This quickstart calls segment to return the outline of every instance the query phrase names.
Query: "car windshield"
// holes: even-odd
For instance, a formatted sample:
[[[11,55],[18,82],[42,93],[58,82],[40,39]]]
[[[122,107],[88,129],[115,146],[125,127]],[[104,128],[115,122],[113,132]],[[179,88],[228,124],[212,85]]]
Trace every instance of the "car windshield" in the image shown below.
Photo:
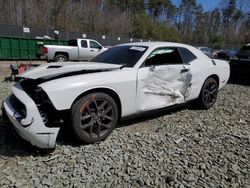
[[[117,64],[122,65],[126,67],[133,67],[146,51],[149,48],[145,46],[127,45],[125,46],[118,46],[111,48],[108,50],[95,57],[90,61],[93,62],[99,62],[111,64]]]

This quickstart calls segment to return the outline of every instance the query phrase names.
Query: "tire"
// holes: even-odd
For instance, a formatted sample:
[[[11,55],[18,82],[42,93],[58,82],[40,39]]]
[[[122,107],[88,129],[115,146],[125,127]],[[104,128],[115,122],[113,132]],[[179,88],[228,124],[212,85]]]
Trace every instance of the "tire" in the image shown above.
[[[1,107],[2,114],[2,118],[3,120],[7,120],[8,118],[5,110],[3,106],[3,101]]]
[[[67,62],[68,60],[68,59],[65,55],[61,54],[57,55],[55,57],[55,62]]]
[[[98,93],[92,93],[87,95],[83,97],[73,104],[71,114],[71,121],[70,128],[75,138],[80,141],[88,144],[93,143],[104,140],[108,137],[115,127],[118,121],[118,109],[116,103],[113,98],[108,95],[104,93]]]
[[[212,107],[215,103],[217,98],[218,90],[218,85],[217,81],[213,78],[208,78],[204,83],[201,90],[200,95],[198,99],[198,103],[200,108],[204,109],[208,109]]]

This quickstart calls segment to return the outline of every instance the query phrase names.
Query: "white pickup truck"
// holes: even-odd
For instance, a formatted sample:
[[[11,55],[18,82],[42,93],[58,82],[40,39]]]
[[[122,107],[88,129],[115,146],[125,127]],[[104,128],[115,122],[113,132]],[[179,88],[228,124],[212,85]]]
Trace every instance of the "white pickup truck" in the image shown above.
[[[68,46],[54,45],[44,45],[40,51],[40,57],[43,59],[47,59],[48,62],[54,61],[58,62],[75,61],[87,61],[91,59],[101,53],[107,50],[107,48],[104,48],[101,44],[94,40],[90,39],[72,39],[74,40],[69,40],[69,44]]]

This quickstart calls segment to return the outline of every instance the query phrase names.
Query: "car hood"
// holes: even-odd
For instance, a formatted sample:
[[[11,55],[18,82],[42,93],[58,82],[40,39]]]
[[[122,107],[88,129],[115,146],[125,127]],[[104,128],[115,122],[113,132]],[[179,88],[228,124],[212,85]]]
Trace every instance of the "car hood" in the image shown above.
[[[94,73],[99,72],[110,71],[119,69],[123,66],[121,65],[112,64],[88,62],[82,62],[72,63],[66,62],[68,63],[52,63],[40,65],[40,66],[32,70],[30,70],[18,76],[18,77],[22,78],[31,79],[37,79],[48,80],[55,79],[63,77],[71,76],[81,74]]]

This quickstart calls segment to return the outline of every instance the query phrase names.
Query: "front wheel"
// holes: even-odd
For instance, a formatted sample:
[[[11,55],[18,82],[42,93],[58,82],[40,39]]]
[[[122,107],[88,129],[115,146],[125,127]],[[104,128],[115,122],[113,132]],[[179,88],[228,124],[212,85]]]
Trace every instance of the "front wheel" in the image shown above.
[[[217,81],[213,78],[208,78],[204,83],[199,97],[198,100],[199,103],[201,108],[206,109],[208,109],[212,107],[215,103],[217,98],[218,90],[218,85]]]
[[[87,143],[94,143],[103,140],[108,137],[115,127],[118,121],[118,111],[116,103],[113,98],[108,95],[104,93],[93,93],[83,97],[76,102],[72,107],[71,120],[71,128],[74,136],[80,141]]]

